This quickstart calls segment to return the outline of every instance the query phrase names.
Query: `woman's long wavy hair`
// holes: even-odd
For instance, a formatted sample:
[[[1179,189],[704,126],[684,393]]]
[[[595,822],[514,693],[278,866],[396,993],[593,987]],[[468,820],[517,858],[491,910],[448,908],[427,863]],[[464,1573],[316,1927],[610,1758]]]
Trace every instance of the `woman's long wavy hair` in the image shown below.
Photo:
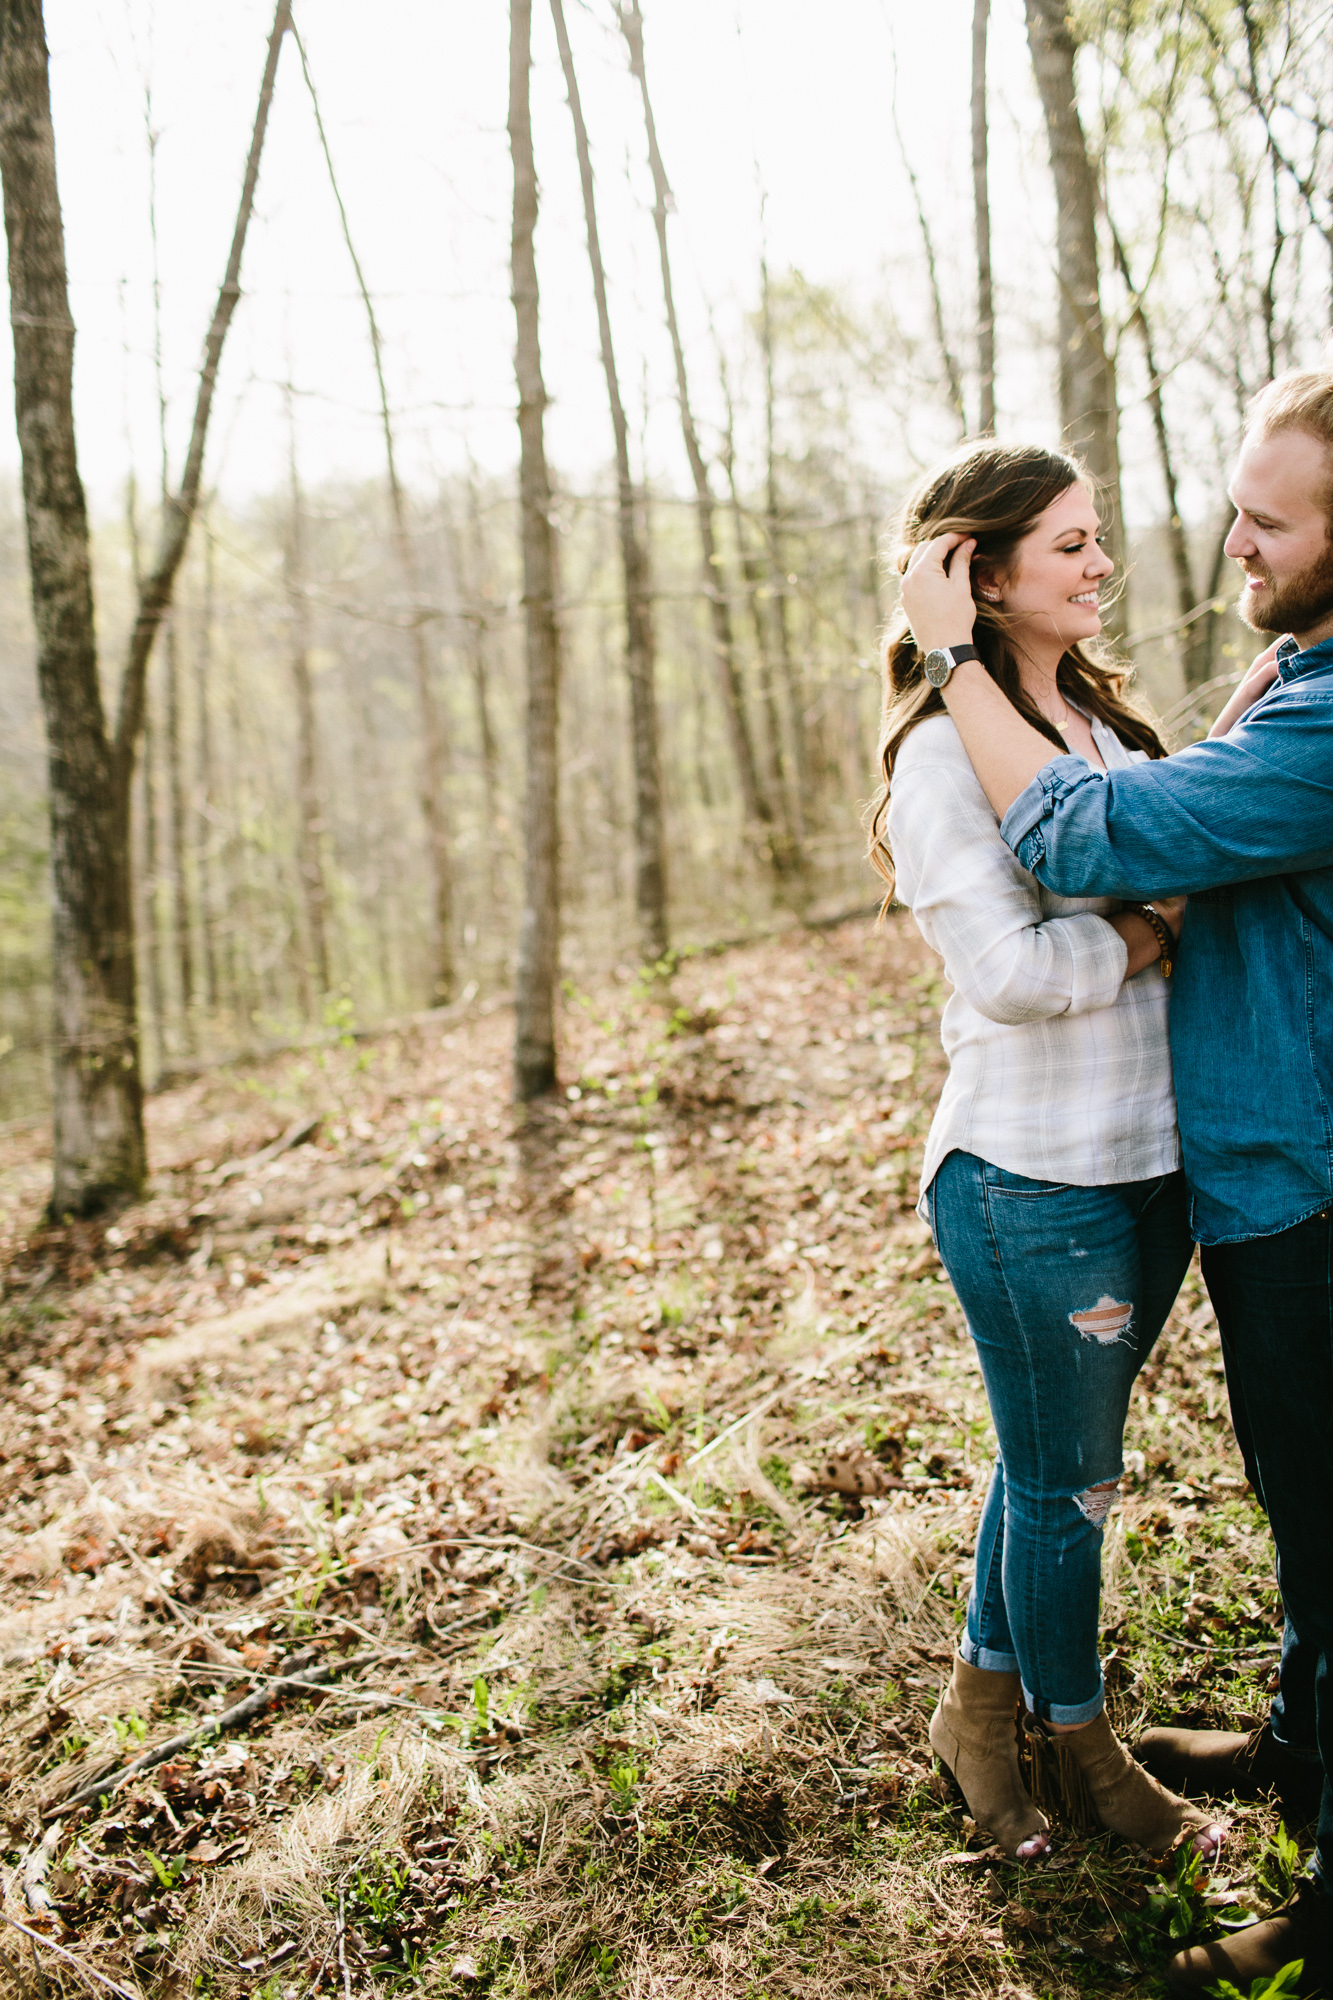
[[[973,563],[1001,576],[1012,564],[1019,545],[1048,506],[1088,475],[1074,458],[1036,446],[1002,444],[988,439],[969,445],[926,475],[907,499],[900,520],[894,566],[901,575],[919,543],[950,533],[976,538]],[[879,753],[882,783],[869,815],[869,860],[893,890],[894,870],[885,832],[895,758],[909,732],[928,717],[946,712],[942,696],[924,677],[923,662],[901,607],[891,617],[883,640],[884,710]],[[1133,670],[1076,644],[1065,653],[1057,670],[1057,686],[1069,702],[1106,723],[1129,746],[1161,758],[1167,751],[1147,715],[1123,697]],[[1065,741],[1023,690],[1010,618],[996,606],[975,594],[976,620],[973,639],[987,671],[1019,713],[1064,755]]]

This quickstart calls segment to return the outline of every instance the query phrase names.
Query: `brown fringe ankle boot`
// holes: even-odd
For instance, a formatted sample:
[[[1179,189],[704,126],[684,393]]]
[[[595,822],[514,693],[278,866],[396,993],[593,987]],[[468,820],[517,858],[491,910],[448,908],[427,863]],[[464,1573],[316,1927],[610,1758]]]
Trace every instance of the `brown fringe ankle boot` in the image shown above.
[[[937,1759],[961,1792],[978,1827],[986,1829],[1011,1858],[1032,1859],[1044,1851],[1048,1822],[1029,1797],[1018,1766],[1017,1720],[1021,1694],[1020,1675],[985,1671],[956,1656],[951,1677],[930,1720],[929,1739]]]
[[[1072,1731],[1054,1731],[1031,1713],[1024,1718],[1024,1763],[1033,1799],[1066,1819],[1078,1831],[1093,1831],[1100,1827],[1124,1837],[1154,1856],[1168,1853],[1192,1837],[1206,1860],[1213,1858],[1221,1845],[1223,1829],[1217,1818],[1169,1792],[1132,1758],[1115,1734],[1104,1711],[1093,1721]]]

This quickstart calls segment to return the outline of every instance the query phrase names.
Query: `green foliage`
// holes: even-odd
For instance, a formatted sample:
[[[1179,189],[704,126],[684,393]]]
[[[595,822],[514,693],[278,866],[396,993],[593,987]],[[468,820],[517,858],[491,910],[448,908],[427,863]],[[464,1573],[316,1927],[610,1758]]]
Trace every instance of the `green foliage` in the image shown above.
[[[596,1943],[592,1948],[590,1968],[599,1984],[606,1984],[615,1977],[618,1963],[618,1952],[614,1946],[604,1943]]]
[[[1260,1976],[1253,1981],[1247,1994],[1230,1981],[1222,1980],[1206,1989],[1213,2000],[1294,2000],[1304,1967],[1304,1960],[1295,1960],[1282,1967],[1279,1972],[1271,1977]]]
[[[638,1766],[633,1761],[616,1759],[610,1766],[606,1774],[615,1810],[622,1813],[632,1810],[642,1775]]]
[[[188,1864],[183,1856],[165,1863],[152,1849],[145,1849],[145,1856],[153,1871],[162,1890],[170,1892],[175,1887]]]
[[[76,1757],[89,1746],[90,1737],[76,1727],[66,1731],[59,1739],[55,1747],[54,1752],[44,1768],[52,1769],[70,1761]]]
[[[1264,1845],[1259,1858],[1258,1871],[1261,1880],[1278,1902],[1285,1902],[1293,1892],[1301,1857],[1298,1843],[1291,1838],[1284,1823],[1279,1823],[1276,1833]]]
[[[346,987],[340,993],[325,995],[323,1003],[323,1025],[337,1035],[340,1046],[347,1049],[355,1048],[355,1006]]]
[[[1164,1926],[1170,1939],[1177,1944],[1188,1942],[1200,1927],[1206,1915],[1203,1899],[1204,1883],[1200,1880],[1203,1863],[1200,1853],[1193,1846],[1185,1846],[1178,1852],[1174,1881],[1167,1887],[1148,1895],[1148,1908],[1158,1923]]]
[[[789,1496],[794,1492],[794,1486],[789,1465],[786,1459],[777,1453],[770,1453],[760,1459],[760,1469],[778,1491]]]
[[[364,1866],[357,1867],[347,1903],[357,1922],[370,1925],[381,1931],[394,1926],[410,1881],[410,1871],[406,1862],[384,1852],[376,1852],[369,1856]]]
[[[803,1938],[810,1932],[821,1928],[826,1907],[819,1896],[813,1895],[801,1900],[795,1907],[778,1918],[777,1923],[790,1939]]]

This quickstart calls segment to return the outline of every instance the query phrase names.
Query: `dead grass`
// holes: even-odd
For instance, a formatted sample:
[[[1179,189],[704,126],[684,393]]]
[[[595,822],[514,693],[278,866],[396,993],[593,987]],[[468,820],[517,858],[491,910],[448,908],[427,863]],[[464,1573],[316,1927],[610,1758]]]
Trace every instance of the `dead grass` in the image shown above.
[[[1225,1898],[1263,1908],[1284,1886],[1267,1809],[1237,1812],[1226,1885],[1170,1902],[1148,1864],[1111,1842],[1065,1835],[1050,1865],[1022,1871],[981,1850],[932,1777],[924,1732],[964,1599],[991,1437],[971,1346],[910,1200],[939,1071],[934,972],[907,924],[788,936],[683,968],[666,1005],[630,987],[569,1000],[564,1063],[571,1093],[517,1130],[505,1101],[507,1017],[302,1055],[189,1083],[153,1103],[154,1192],[108,1229],[36,1230],[44,1163],[32,1134],[12,1135],[0,1167],[8,1386],[0,1419],[0,1703],[6,1851],[2,1908],[135,1994],[300,2000],[317,1994],[692,1995],[977,1994],[1000,2000],[1154,1990],[1170,1927],[1207,1925]],[[1268,1545],[1231,1447],[1211,1316],[1193,1276],[1135,1404],[1127,1495],[1107,1535],[1108,1676],[1118,1725],[1256,1712],[1276,1654]],[[61,1809],[81,1786],[227,1707],[293,1659],[326,1664],[371,1651],[379,1661],[192,1745],[99,1802]],[[833,1454],[872,1468],[891,1489],[860,1501],[808,1490]],[[0,1984],[37,1984],[28,1945],[11,1929]],[[311,1142],[264,1155],[270,1141],[317,1115]],[[46,1956],[44,1977],[72,1990],[92,1983]]]

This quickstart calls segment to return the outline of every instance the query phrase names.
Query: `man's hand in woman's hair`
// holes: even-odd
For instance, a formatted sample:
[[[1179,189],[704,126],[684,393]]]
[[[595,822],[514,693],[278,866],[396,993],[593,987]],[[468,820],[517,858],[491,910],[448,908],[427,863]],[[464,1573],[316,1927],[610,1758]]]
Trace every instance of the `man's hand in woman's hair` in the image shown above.
[[[931,650],[964,644],[972,639],[975,615],[970,569],[976,539],[951,533],[917,545],[901,582],[901,601],[918,650],[923,655]]]

